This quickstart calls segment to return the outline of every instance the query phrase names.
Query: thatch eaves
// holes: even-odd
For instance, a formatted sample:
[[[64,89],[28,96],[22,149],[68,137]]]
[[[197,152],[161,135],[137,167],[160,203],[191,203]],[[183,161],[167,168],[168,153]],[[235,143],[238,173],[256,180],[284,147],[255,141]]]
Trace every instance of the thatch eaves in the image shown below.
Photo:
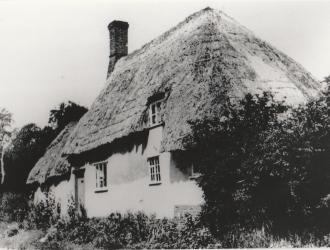
[[[66,126],[47,148],[47,149],[43,157],[41,157],[33,168],[30,172],[27,180],[27,184],[37,183],[41,184],[51,177],[62,176],[66,174],[70,173],[71,170],[69,162],[67,161],[67,157],[63,155],[64,147],[70,134],[73,130],[77,123],[78,122],[71,122]]]
[[[66,146],[65,153],[70,154],[79,154],[109,143],[135,132],[146,129],[146,118],[147,106],[149,98],[160,93],[167,93],[163,115],[164,125],[162,148],[166,151],[182,149],[182,140],[190,131],[187,121],[206,117],[221,108],[221,101],[225,95],[238,99],[248,92],[253,94],[265,91],[272,91],[277,99],[285,99],[288,104],[302,103],[318,95],[321,85],[301,66],[293,60],[267,43],[259,39],[250,31],[222,12],[207,8],[192,15],[170,30],[141,48],[118,61],[104,88],[89,110],[81,119],[71,135]]]

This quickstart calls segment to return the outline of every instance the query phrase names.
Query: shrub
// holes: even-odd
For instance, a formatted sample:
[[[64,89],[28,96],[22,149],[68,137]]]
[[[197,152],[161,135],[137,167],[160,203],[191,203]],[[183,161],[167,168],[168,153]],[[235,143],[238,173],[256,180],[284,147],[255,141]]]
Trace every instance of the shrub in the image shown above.
[[[178,219],[168,219],[154,220],[151,225],[151,229],[150,233],[149,238],[145,243],[144,248],[198,248],[205,248],[215,243],[215,240],[208,229],[200,223],[200,219],[197,217],[193,217],[188,214]]]
[[[21,222],[23,221],[28,210],[28,199],[25,194],[23,194],[12,192],[3,192],[5,193],[0,193],[0,221],[9,222]]]
[[[202,210],[202,219],[208,226],[214,235],[221,235],[237,227],[249,230],[265,226],[274,233],[283,236],[291,231],[301,232],[308,228],[317,228],[322,224],[322,220],[316,220],[317,214],[330,214],[328,208],[320,208],[321,199],[330,193],[330,169],[328,165],[330,158],[330,99],[311,100],[307,105],[288,109],[283,104],[275,101],[271,93],[265,93],[259,96],[246,95],[238,104],[229,100],[225,101],[221,112],[208,119],[191,121],[192,136],[185,138],[184,144],[200,173],[199,184],[204,193],[205,204]],[[324,231],[327,225],[323,225]]]
[[[105,218],[79,218],[75,216],[69,220],[62,218],[55,224],[56,230],[52,230],[52,235],[50,240],[53,242],[68,241],[78,245],[91,244],[95,247],[100,248],[112,249],[127,248],[139,249],[144,248],[204,248],[211,245],[215,242],[208,229],[201,225],[198,218],[194,218],[188,215],[180,220],[176,219],[158,219],[154,216],[148,216],[142,213],[129,213],[122,215],[118,213],[113,213]]]
[[[259,227],[272,217],[272,204],[277,212],[282,212],[282,207],[277,206],[287,202],[289,205],[290,194],[286,180],[287,167],[283,165],[280,156],[282,152],[281,145],[276,136],[283,133],[283,122],[279,118],[287,108],[281,103],[275,102],[272,94],[267,92],[262,95],[253,96],[248,94],[238,103],[226,100],[220,113],[208,119],[191,121],[192,133],[190,137],[185,138],[184,144],[190,153],[190,157],[201,174],[198,182],[204,193],[205,204],[202,210],[202,219],[210,228],[215,235],[230,231],[233,225],[239,224],[245,227]]]
[[[41,229],[45,230],[56,224],[57,222],[61,217],[61,209],[60,204],[56,202],[53,196],[46,193],[46,195],[45,199],[40,201],[37,203],[30,202],[25,224],[26,228],[34,228]]]

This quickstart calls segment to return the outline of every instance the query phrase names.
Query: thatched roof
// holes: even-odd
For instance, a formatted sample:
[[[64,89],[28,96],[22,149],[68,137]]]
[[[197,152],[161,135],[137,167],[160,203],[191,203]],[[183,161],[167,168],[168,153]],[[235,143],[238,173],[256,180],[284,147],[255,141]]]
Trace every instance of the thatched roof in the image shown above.
[[[70,134],[77,123],[78,122],[73,122],[68,124],[52,142],[48,147],[43,157],[41,157],[31,171],[29,175],[27,180],[27,184],[31,184],[37,182],[41,184],[45,182],[49,177],[61,176],[69,173],[71,169],[69,164],[67,160],[67,157],[62,155],[64,147]]]
[[[278,99],[286,99],[287,103],[292,104],[301,103],[318,94],[321,86],[305,69],[293,60],[267,43],[259,39],[250,31],[222,12],[207,8],[190,16],[173,28],[141,48],[118,61],[104,88],[90,109],[80,121],[70,137],[66,146],[65,153],[70,154],[78,154],[91,150],[138,131],[146,130],[147,106],[151,96],[165,92],[166,100],[163,114],[164,128],[162,146],[163,150],[168,151],[182,149],[181,139],[190,132],[187,121],[205,117],[218,109],[223,95],[229,95],[233,97],[242,97],[246,92],[257,93],[270,89]]]

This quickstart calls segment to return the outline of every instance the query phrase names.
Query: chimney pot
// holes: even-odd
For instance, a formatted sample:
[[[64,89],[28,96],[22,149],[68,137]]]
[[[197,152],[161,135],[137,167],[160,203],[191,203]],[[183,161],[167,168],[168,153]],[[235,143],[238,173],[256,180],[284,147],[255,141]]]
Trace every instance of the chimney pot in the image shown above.
[[[110,38],[110,57],[108,70],[107,75],[108,78],[109,76],[113,70],[116,62],[122,57],[127,55],[128,51],[127,45],[128,39],[128,30],[129,24],[126,22],[122,21],[114,20],[108,26]]]

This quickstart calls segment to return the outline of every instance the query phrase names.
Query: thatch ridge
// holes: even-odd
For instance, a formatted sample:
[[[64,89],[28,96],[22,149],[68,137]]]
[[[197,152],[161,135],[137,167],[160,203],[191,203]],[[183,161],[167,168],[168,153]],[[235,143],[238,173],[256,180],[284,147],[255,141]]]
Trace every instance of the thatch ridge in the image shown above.
[[[57,176],[62,176],[69,173],[71,169],[68,161],[67,160],[67,156],[64,156],[63,153],[64,147],[70,134],[73,130],[77,123],[78,122],[70,122],[51,143],[47,148],[44,156],[40,158],[31,171],[29,175],[27,180],[27,184],[39,183],[40,184],[45,183],[47,179]]]
[[[221,102],[225,94],[238,99],[248,92],[257,93],[268,90],[272,91],[277,99],[286,100],[288,104],[295,104],[302,103],[318,95],[321,85],[300,65],[290,58],[267,43],[256,37],[253,33],[230,17],[220,11],[207,8],[192,15],[159,37],[118,61],[104,88],[89,110],[81,119],[68,140],[64,150],[66,154],[79,154],[112,142],[116,139],[123,137],[135,132],[147,129],[147,108],[148,98],[159,93],[169,93],[163,111],[164,128],[162,145],[163,151],[169,151],[183,149],[181,141],[190,131],[187,121],[202,118],[218,112],[221,108]]]

